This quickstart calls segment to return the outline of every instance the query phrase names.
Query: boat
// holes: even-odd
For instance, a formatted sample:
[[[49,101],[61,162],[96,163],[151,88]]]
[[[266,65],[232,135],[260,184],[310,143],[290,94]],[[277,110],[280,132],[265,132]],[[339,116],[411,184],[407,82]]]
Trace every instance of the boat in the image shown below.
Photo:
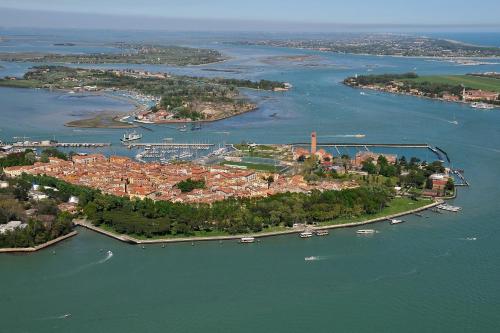
[[[304,232],[303,232],[299,234],[300,238],[309,238],[313,236],[313,233],[311,232],[306,231]]]
[[[398,219],[390,219],[389,222],[392,225],[403,223],[405,221]]]
[[[177,129],[181,132],[186,132],[187,130],[187,126],[185,125],[182,126]]]
[[[453,212],[459,212],[461,209],[461,207],[449,205],[447,204],[441,204],[437,206],[436,207],[436,208],[441,210]]]
[[[490,110],[494,108],[493,104],[492,106],[491,104],[474,102],[474,103],[471,104],[472,109],[473,108],[482,109],[486,109]]]
[[[142,138],[142,134],[138,133],[135,130],[131,132],[124,133],[122,139],[120,139],[122,143],[138,140]]]
[[[355,232],[358,234],[374,234],[375,232],[375,230],[371,229],[360,229]]]
[[[316,230],[315,233],[316,236],[325,236],[329,234],[329,231],[327,230]]]
[[[240,239],[240,243],[253,243],[255,242],[255,238],[253,237],[243,237]]]
[[[305,257],[304,260],[307,261],[313,261],[318,260],[318,257],[314,256],[308,256],[310,257]]]
[[[275,117],[279,114],[276,112],[272,114],[268,117]]]

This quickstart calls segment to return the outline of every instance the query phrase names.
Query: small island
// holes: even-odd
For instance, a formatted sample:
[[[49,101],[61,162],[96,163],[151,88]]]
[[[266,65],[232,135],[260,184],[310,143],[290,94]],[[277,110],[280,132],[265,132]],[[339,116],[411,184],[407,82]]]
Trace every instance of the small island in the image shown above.
[[[0,86],[31,88],[62,89],[72,94],[81,92],[102,93],[115,97],[124,97],[135,100],[138,107],[134,114],[136,121],[144,123],[177,123],[197,121],[216,121],[257,109],[256,105],[247,99],[238,88],[244,88],[275,91],[286,91],[291,86],[287,83],[264,80],[256,82],[249,80],[179,76],[172,75],[165,73],[154,73],[145,71],[127,70],[84,69],[61,66],[39,66],[31,69],[22,78],[8,77],[0,80]],[[120,115],[110,113],[81,121],[71,122],[68,126],[97,127],[127,127],[131,125],[124,122],[119,122]]]
[[[228,59],[219,52],[215,50],[197,48],[174,46],[153,45],[120,43],[116,43],[110,46],[114,47],[120,52],[110,53],[72,54],[40,53],[33,52],[15,53],[0,53],[0,61],[25,62],[52,63],[95,64],[150,64],[179,66],[200,65],[208,64],[222,61]],[[64,46],[72,46],[71,43],[64,43]]]
[[[8,154],[0,160],[5,169],[0,174],[8,190],[15,194],[22,188],[26,198],[36,201],[30,205],[58,204],[59,210],[52,209],[55,217],[63,209],[71,213],[75,223],[129,243],[146,243],[195,240],[234,239],[243,235],[266,236],[357,225],[384,220],[430,208],[455,195],[454,171],[444,167],[441,161],[422,161],[417,158],[408,159],[387,153],[359,152],[354,156],[337,156],[316,147],[316,142],[312,140],[311,151],[301,146],[240,144],[228,161],[235,162],[238,157],[269,155],[280,156],[289,168],[282,170],[251,169],[240,165],[219,164],[203,165],[190,162],[165,164],[155,163],[140,163],[123,156],[106,156],[99,154],[64,154],[52,148],[44,151],[37,157],[30,149],[20,153]],[[15,234],[24,232],[22,228],[15,227],[6,231],[0,240],[12,247],[11,239],[17,239]],[[24,210],[20,208],[18,216],[25,221]],[[9,207],[19,207],[12,201]]]
[[[403,94],[442,100],[444,101],[469,103],[473,108],[490,109],[500,105],[500,75],[497,73],[484,73],[460,75],[450,75],[420,76],[414,73],[398,74],[360,75],[346,78],[343,83],[351,87],[375,90],[399,94]]]

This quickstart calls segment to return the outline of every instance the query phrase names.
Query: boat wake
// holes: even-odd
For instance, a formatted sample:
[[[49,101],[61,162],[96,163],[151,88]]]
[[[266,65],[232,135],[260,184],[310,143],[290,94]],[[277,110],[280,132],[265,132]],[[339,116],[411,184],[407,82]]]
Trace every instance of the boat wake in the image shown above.
[[[445,252],[434,256],[434,258],[438,258],[447,257],[451,255],[450,251],[447,251]]]
[[[107,250],[106,255],[103,259],[86,264],[69,271],[65,273],[54,276],[51,278],[66,278],[70,276],[72,276],[92,267],[96,265],[104,264],[105,263],[110,260],[113,256],[113,252],[112,251],[108,251]]]
[[[410,271],[392,274],[385,275],[381,275],[369,281],[372,282],[377,282],[381,280],[388,279],[394,279],[401,278],[413,275],[417,273],[418,273],[417,267],[410,270]]]
[[[111,251],[107,251],[106,256],[105,258],[100,260],[99,262],[98,260],[98,264],[101,264],[106,262],[112,258],[113,256],[113,252]]]
[[[327,256],[309,256],[304,258],[304,261],[318,261],[327,260],[330,258]]]

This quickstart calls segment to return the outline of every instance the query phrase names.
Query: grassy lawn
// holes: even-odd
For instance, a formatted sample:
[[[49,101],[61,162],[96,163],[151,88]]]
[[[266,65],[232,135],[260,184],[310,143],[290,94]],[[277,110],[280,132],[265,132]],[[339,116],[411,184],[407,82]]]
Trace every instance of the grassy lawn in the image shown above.
[[[417,201],[412,200],[408,198],[396,198],[392,200],[389,206],[384,208],[380,213],[370,215],[366,214],[361,216],[349,218],[342,218],[331,221],[321,223],[320,226],[335,225],[349,223],[361,222],[364,221],[382,217],[404,212],[422,207],[432,203],[432,199],[420,199]]]
[[[278,167],[273,166],[275,165],[263,164],[259,164],[240,162],[234,162],[226,161],[221,163],[224,165],[232,166],[230,165],[236,166],[240,166],[248,168],[246,169],[251,169],[260,171],[273,172],[277,172],[281,169]]]
[[[414,82],[426,82],[444,84],[458,85],[463,84],[466,88],[477,89],[500,92],[500,79],[481,77],[474,76],[470,75],[452,75],[444,76],[438,75],[440,76],[423,76],[413,79],[406,79],[403,81]]]
[[[40,86],[40,82],[39,81],[31,80],[17,79],[19,80],[0,79],[0,86],[12,87],[17,88],[35,88]]]

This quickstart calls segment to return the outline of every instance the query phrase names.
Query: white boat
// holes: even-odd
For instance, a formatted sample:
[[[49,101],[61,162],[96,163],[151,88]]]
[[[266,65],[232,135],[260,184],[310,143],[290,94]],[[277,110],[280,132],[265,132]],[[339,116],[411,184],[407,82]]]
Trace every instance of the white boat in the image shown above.
[[[392,225],[403,223],[405,221],[398,219],[390,219],[389,222]]]
[[[375,232],[375,230],[371,229],[360,229],[355,232],[358,234],[374,234]]]
[[[142,138],[142,134],[138,133],[135,130],[131,132],[124,133],[122,139],[120,139],[122,143],[138,140]]]
[[[441,204],[435,207],[438,208],[438,209],[453,212],[459,212],[461,209],[461,207],[449,205],[447,204]]]
[[[316,230],[315,233],[316,236],[325,236],[329,234],[329,231],[327,230]]]
[[[301,233],[298,235],[302,238],[309,238],[313,236],[313,233],[311,232],[306,231]]]
[[[255,242],[255,238],[253,237],[243,237],[240,239],[240,243],[253,243]]]
[[[314,256],[308,256],[310,257],[305,257],[304,260],[307,261],[313,261],[318,260],[318,257]]]
[[[489,110],[494,108],[493,104],[492,106],[491,104],[474,102],[474,103],[471,104],[472,109],[473,108],[482,109],[487,109]]]

